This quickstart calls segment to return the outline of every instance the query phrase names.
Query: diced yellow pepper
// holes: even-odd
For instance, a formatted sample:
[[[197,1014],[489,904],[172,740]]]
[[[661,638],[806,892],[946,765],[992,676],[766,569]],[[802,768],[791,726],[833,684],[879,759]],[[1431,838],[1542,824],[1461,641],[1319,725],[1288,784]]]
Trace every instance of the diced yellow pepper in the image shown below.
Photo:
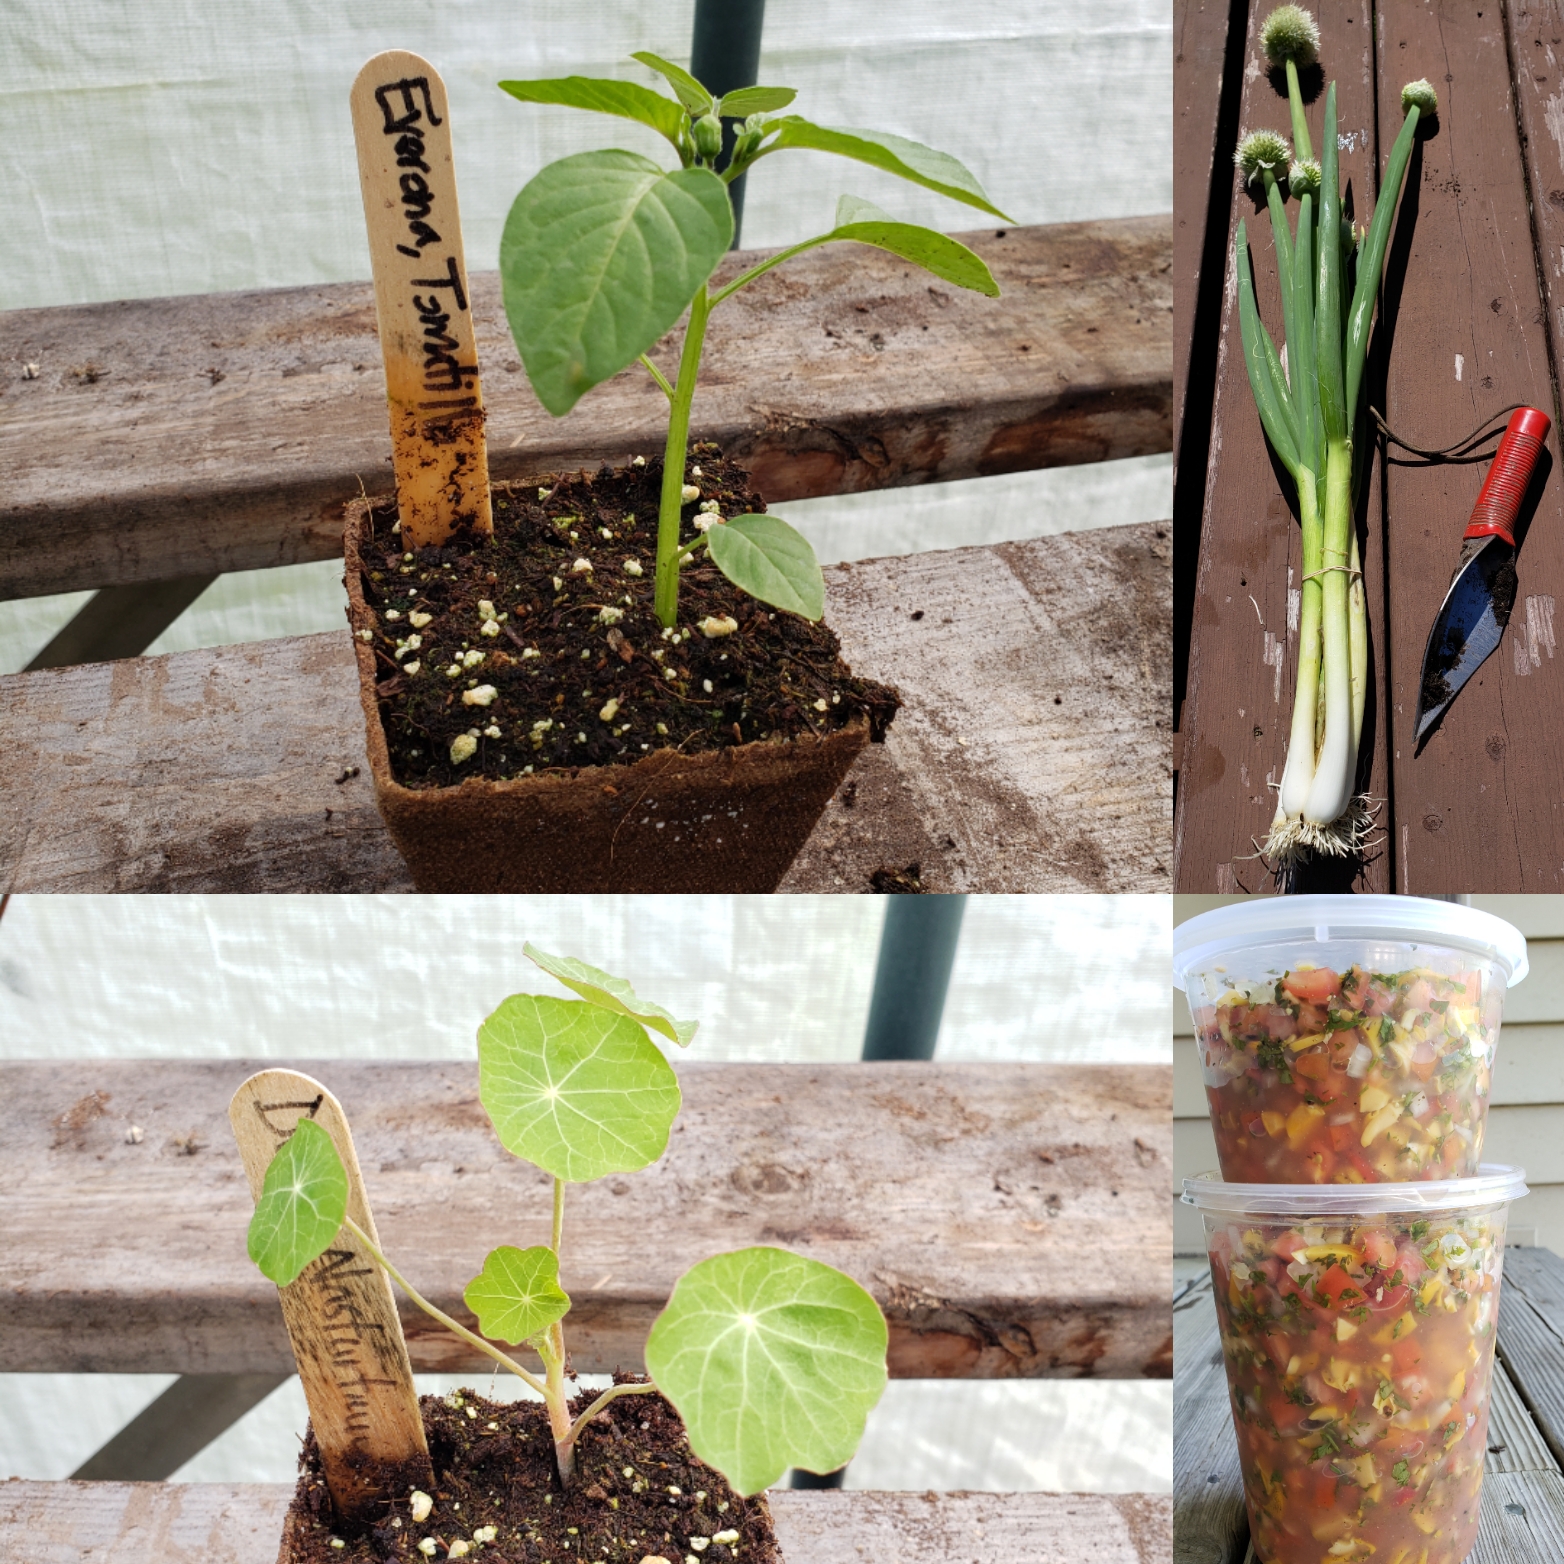
[[[1397,1121],[1402,1111],[1400,1102],[1391,1102],[1370,1115],[1365,1124],[1361,1139],[1361,1146],[1368,1147],[1382,1133]]]
[[[1286,1117],[1279,1112],[1268,1110],[1263,1110],[1261,1116],[1264,1126],[1270,1136],[1276,1137],[1282,1134],[1286,1123]]]
[[[1421,1512],[1414,1508],[1411,1512],[1411,1517],[1415,1525],[1426,1534],[1432,1535],[1437,1529],[1437,1521],[1432,1517]]]
[[[1442,1279],[1436,1275],[1428,1278],[1419,1290],[1419,1297],[1425,1307],[1431,1305],[1439,1295],[1443,1286]]]
[[[1457,1372],[1451,1381],[1447,1393],[1450,1400],[1459,1400],[1464,1393],[1466,1378],[1465,1369]]]
[[[1348,1166],[1337,1171],[1333,1178],[1333,1182],[1340,1184],[1360,1184],[1364,1182],[1363,1174],[1355,1167]]]
[[[1326,1035],[1322,1033],[1297,1036],[1286,1040],[1286,1046],[1295,1053],[1318,1045],[1326,1041]]]
[[[1405,1338],[1417,1328],[1417,1319],[1411,1311],[1405,1311],[1384,1327],[1371,1338],[1376,1344],[1388,1344]]]
[[[1301,1258],[1311,1262],[1321,1259],[1342,1259],[1360,1262],[1361,1256],[1359,1251],[1345,1244],[1327,1244],[1310,1245],[1299,1251]]]
[[[1285,1126],[1290,1149],[1297,1149],[1312,1129],[1325,1116],[1325,1108],[1320,1104],[1301,1103],[1287,1117]]]
[[[1389,1564],[1404,1564],[1410,1552],[1410,1546],[1401,1546],[1387,1563]]]
[[[1385,1106],[1390,1100],[1390,1093],[1380,1086],[1366,1086],[1360,1091],[1359,1108],[1363,1114],[1372,1114]]]

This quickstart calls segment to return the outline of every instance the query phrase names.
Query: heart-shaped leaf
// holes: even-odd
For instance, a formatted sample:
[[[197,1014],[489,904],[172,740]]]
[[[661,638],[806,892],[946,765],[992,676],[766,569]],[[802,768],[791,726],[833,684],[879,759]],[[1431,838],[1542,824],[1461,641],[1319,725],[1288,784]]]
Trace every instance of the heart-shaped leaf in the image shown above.
[[[501,89],[521,101],[575,107],[631,119],[650,126],[676,145],[685,121],[685,115],[673,101],[639,84],[614,80],[572,76],[559,79],[499,82]]]
[[[887,1326],[873,1298],[850,1277],[822,1263],[773,1248],[757,1247],[720,1255],[697,1264],[680,1279],[646,1342],[645,1362],[658,1387],[680,1412],[696,1455],[723,1472],[734,1489],[747,1496],[763,1490],[791,1465],[824,1474],[853,1457],[869,1414],[886,1385]]]
[[[348,1178],[330,1135],[311,1119],[300,1118],[290,1138],[279,1147],[267,1169],[248,1233],[248,1254],[265,1276],[280,1286],[287,1286],[331,1245],[343,1225],[348,1197]]]
[[[706,534],[711,557],[723,574],[737,586],[759,600],[816,622],[822,617],[824,605],[823,577],[813,549],[804,537],[779,517],[767,514],[747,514],[711,528]]]
[[[622,149],[581,153],[548,165],[525,186],[514,201],[501,239],[500,266],[504,306],[513,335],[539,400],[555,416],[566,414],[586,391],[632,363],[674,325],[727,250],[732,238],[733,217],[726,186],[710,169],[692,168],[666,172],[648,159]]]
[[[544,971],[557,979],[589,1002],[602,1008],[637,1020],[682,1046],[689,1046],[700,1024],[696,1021],[679,1021],[663,1008],[638,998],[629,982],[615,977],[574,958],[551,956],[526,942],[522,952]]]
[[[796,91],[790,88],[766,86],[751,86],[736,89],[726,94],[717,105],[717,112],[724,117],[745,118],[756,113],[769,113],[786,107],[796,99]]]
[[[570,1300],[558,1284],[558,1257],[548,1246],[535,1246],[525,1250],[503,1245],[488,1253],[481,1273],[464,1288],[464,1300],[477,1317],[483,1336],[513,1344],[524,1342],[564,1317],[570,1307]]]
[[[518,994],[506,999],[479,1029],[480,1097],[502,1143],[514,1154],[567,1182],[586,1182],[613,1172],[633,1172],[654,1162],[663,1152],[682,1099],[676,1075],[658,1048],[637,1022],[589,1003]]]
[[[667,79],[681,103],[692,115],[703,115],[713,107],[713,96],[696,78],[683,68],[648,51],[635,52],[631,57],[661,74]]]
[[[798,116],[788,116],[767,126],[781,130],[778,138],[767,150],[798,148],[820,150],[856,159],[985,211],[1007,222],[1013,221],[990,202],[976,178],[956,158],[903,137],[873,131],[819,126]]]
[[[909,260],[954,285],[996,298],[1001,292],[983,258],[955,239],[923,226],[898,221],[871,203],[848,194],[839,198],[835,229],[822,241],[850,240],[880,247]]]

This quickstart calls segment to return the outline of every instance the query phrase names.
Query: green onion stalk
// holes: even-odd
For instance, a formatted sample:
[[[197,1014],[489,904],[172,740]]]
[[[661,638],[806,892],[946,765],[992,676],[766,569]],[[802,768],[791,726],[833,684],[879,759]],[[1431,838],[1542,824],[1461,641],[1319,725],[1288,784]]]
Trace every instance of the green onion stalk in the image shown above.
[[[1370,800],[1355,788],[1368,676],[1366,609],[1353,507],[1367,469],[1357,455],[1372,448],[1354,438],[1367,344],[1393,217],[1420,118],[1436,112],[1436,94],[1426,80],[1402,89],[1403,119],[1369,227],[1357,232],[1343,219],[1339,177],[1335,83],[1326,90],[1321,157],[1313,159],[1297,73],[1316,59],[1320,34],[1310,14],[1291,4],[1273,12],[1262,29],[1262,44],[1272,65],[1285,67],[1294,145],[1273,131],[1257,131],[1242,139],[1235,160],[1248,182],[1261,181],[1271,221],[1282,297],[1285,365],[1257,311],[1245,224],[1239,222],[1235,242],[1241,339],[1251,387],[1266,438],[1295,485],[1300,520],[1302,572],[1295,699],[1287,756],[1264,854],[1283,875],[1309,854],[1343,856],[1360,850],[1371,822]],[[1284,203],[1289,193],[1298,203],[1296,230],[1290,232]]]

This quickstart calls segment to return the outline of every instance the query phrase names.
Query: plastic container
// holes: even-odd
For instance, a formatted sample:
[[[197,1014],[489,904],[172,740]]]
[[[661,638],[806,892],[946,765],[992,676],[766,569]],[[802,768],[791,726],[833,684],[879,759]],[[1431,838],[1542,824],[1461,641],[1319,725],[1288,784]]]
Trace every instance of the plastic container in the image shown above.
[[[1506,989],[1527,974],[1526,942],[1516,929],[1494,916],[1457,904],[1394,896],[1307,896],[1253,901],[1201,915],[1174,930],[1174,982],[1189,995],[1222,1177],[1232,1182],[1323,1183],[1400,1182],[1470,1176],[1480,1165],[1492,1069]]]
[[[1527,1193],[1521,1169],[1487,1166],[1472,1179],[1348,1187],[1222,1184],[1211,1175],[1185,1181],[1183,1199],[1202,1210],[1254,1549],[1267,1564],[1460,1564],[1476,1542],[1505,1225],[1509,1203]]]

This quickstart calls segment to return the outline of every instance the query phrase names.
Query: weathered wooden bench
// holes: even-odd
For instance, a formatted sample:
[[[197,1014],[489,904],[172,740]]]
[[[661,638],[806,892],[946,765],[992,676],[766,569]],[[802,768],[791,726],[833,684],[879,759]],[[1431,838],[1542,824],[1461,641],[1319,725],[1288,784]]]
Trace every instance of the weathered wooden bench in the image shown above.
[[[679,1273],[707,1253],[748,1243],[778,1243],[849,1269],[875,1293],[891,1324],[890,1372],[898,1377],[1166,1377],[1173,1371],[1166,1188],[1171,1156],[1171,1071],[1137,1066],[876,1064],[755,1066],[681,1063],[685,1105],[664,1159],[643,1174],[580,1187],[572,1195],[563,1277],[574,1299],[572,1349],[583,1373],[640,1366],[640,1343]],[[243,1252],[250,1200],[226,1119],[226,1099],[255,1063],[94,1060],[0,1064],[0,1130],[9,1152],[0,1170],[0,1371],[285,1375],[292,1365],[274,1294]],[[434,1302],[466,1318],[458,1291],[496,1234],[547,1208],[546,1180],[499,1150],[481,1112],[472,1064],[328,1062],[302,1066],[333,1087],[347,1109],[385,1248]],[[1171,1504],[1166,1498],[1031,1494],[931,1495],[780,1493],[776,1512],[790,1560],[983,1558],[987,1564],[1099,1560],[1147,1564],[1169,1557]],[[271,1559],[286,1489],[16,1482],[0,1489],[0,1555],[55,1560],[185,1558]],[[483,1373],[491,1366],[409,1310],[403,1317],[416,1370]]]
[[[1564,1261],[1544,1248],[1512,1248],[1505,1255],[1478,1542],[1467,1564],[1543,1564],[1564,1557],[1564,1395],[1559,1344],[1564,1327]],[[1174,1312],[1174,1558],[1177,1564],[1256,1564],[1249,1537],[1225,1371],[1206,1260],[1179,1257]]]
[[[863,891],[873,868],[918,861],[931,888],[951,890],[1165,889],[1171,779],[1166,701],[1169,529],[1153,524],[837,567],[830,572],[830,612],[858,669],[901,685],[909,703],[886,745],[861,760],[796,867],[788,889]],[[389,446],[370,287],[350,284],[8,313],[0,407],[0,599],[90,588],[164,590],[176,608],[215,574],[337,556],[343,501],[389,487]],[[966,233],[1005,288],[999,302],[957,296],[885,254],[833,247],[769,274],[715,317],[696,414],[699,434],[721,440],[773,501],[1167,451],[1170,443],[1171,219],[1159,217]],[[0,889],[381,889],[408,883],[369,800],[345,634],[0,678],[1,790]],[[536,405],[505,328],[492,273],[473,284],[495,474],[512,477],[656,451],[661,394],[643,374],[619,376],[558,422]],[[334,780],[355,763],[362,775],[351,788]]]
[[[1239,344],[1231,246],[1238,219],[1246,220],[1262,318],[1280,320],[1269,221],[1235,179],[1231,158],[1238,131],[1288,125],[1287,103],[1262,68],[1257,32],[1271,5],[1177,0],[1175,19],[1180,382],[1191,398],[1181,411],[1175,513],[1182,569],[1178,578],[1179,799],[1175,835],[1177,889],[1197,891],[1265,890],[1269,877],[1252,844],[1269,826],[1291,713],[1297,632],[1288,597],[1299,585],[1298,536],[1253,407]],[[1554,9],[1526,0],[1511,6],[1432,5],[1419,0],[1320,0],[1323,72],[1338,85],[1343,180],[1351,179],[1358,222],[1366,222],[1390,143],[1403,121],[1398,96],[1405,81],[1426,76],[1440,93],[1441,115],[1415,149],[1393,234],[1365,395],[1401,436],[1427,449],[1454,442],[1508,403],[1528,402],[1556,415],[1564,317],[1558,260],[1564,240],[1564,154],[1553,131],[1559,72]],[[1420,755],[1411,740],[1416,690],[1427,635],[1451,573],[1486,466],[1433,466],[1377,461],[1361,517],[1372,661],[1360,781],[1381,804],[1376,848],[1311,888],[1416,892],[1557,890],[1564,882],[1564,817],[1558,809],[1560,665],[1554,654],[1552,612],[1564,589],[1564,500],[1555,473],[1547,482],[1518,556],[1521,600],[1502,644],[1455,702]],[[1322,104],[1309,110],[1317,136]]]

